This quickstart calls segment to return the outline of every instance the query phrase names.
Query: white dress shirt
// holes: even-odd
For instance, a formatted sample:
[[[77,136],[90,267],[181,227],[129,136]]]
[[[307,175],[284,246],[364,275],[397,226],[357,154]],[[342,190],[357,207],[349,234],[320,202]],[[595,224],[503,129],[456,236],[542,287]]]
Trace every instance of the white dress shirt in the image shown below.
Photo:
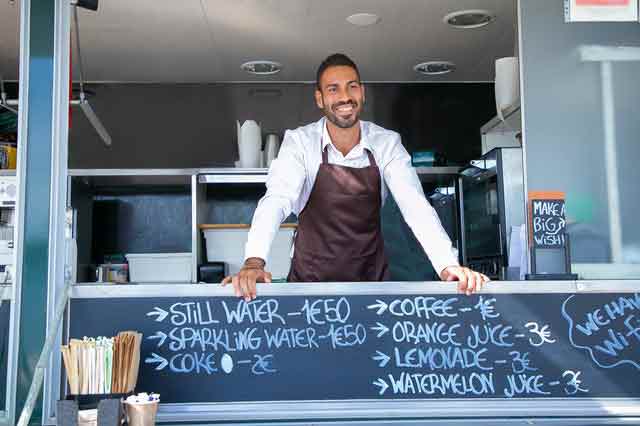
[[[459,265],[456,252],[437,215],[425,197],[421,183],[411,163],[411,158],[401,142],[400,135],[369,122],[360,120],[361,141],[345,156],[332,144],[324,118],[317,122],[286,132],[277,158],[272,162],[266,184],[267,190],[265,195],[259,202],[253,218],[245,249],[245,258],[254,257],[267,259],[270,247],[281,223],[292,213],[299,215],[309,199],[322,159],[322,150],[328,144],[328,161],[332,164],[357,168],[367,167],[369,163],[365,148],[372,152],[381,173],[381,192],[383,203],[390,190],[404,218],[427,254],[436,272],[440,273],[446,266]]]

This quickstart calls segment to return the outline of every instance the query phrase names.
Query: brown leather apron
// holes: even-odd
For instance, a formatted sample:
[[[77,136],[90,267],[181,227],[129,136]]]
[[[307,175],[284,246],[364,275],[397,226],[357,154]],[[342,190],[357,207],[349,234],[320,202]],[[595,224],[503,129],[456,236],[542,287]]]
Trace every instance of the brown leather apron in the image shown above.
[[[322,151],[322,163],[319,168],[309,199],[299,217],[292,263],[288,278],[289,282],[337,282],[382,281],[389,279],[388,266],[385,254],[381,228],[380,210],[381,206],[381,184],[380,173],[374,158],[370,151],[366,150],[369,160],[369,166],[362,168],[347,167],[328,163],[327,145]]]

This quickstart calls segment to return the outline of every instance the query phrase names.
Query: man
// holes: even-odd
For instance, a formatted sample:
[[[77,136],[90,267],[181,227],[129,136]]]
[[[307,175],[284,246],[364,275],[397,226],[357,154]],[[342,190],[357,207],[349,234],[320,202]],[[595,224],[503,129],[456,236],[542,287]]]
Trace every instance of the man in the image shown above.
[[[469,294],[479,290],[489,280],[486,276],[459,265],[455,251],[435,212],[426,199],[409,154],[402,145],[399,134],[359,119],[365,99],[365,91],[356,64],[343,54],[334,54],[324,60],[317,70],[315,98],[317,105],[326,115],[320,121],[285,133],[281,149],[269,172],[266,194],[260,201],[254,215],[246,246],[244,266],[237,275],[226,277],[222,285],[233,283],[236,295],[248,301],[256,297],[256,282],[271,282],[271,274],[264,268],[269,248],[280,225],[293,211],[299,218],[288,282],[383,281],[389,278],[381,231],[380,210],[388,188],[399,206],[405,220],[415,234],[442,280],[459,282],[458,289]]]

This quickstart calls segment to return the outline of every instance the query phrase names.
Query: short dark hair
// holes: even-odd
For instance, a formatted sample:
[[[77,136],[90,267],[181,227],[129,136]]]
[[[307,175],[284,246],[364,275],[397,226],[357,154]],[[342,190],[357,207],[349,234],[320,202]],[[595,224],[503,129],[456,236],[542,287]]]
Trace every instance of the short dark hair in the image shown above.
[[[360,79],[360,74],[358,68],[354,62],[350,58],[344,54],[340,53],[336,53],[326,57],[323,61],[319,66],[317,70],[316,77],[316,86],[321,91],[320,80],[324,72],[329,68],[335,66],[347,66],[352,68],[355,70],[359,81]]]

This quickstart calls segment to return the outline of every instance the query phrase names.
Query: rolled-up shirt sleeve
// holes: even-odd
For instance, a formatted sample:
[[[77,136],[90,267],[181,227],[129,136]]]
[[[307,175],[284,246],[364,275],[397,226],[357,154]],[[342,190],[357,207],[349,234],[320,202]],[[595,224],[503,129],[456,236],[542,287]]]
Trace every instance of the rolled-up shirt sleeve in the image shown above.
[[[399,135],[395,134],[397,141],[393,144],[390,159],[384,167],[383,173],[385,181],[399,208],[406,222],[423,248],[439,276],[446,267],[459,265],[457,254],[435,211],[426,199],[421,183],[414,168],[411,164],[411,157],[401,143]]]
[[[299,146],[299,142],[291,132],[287,131],[284,136],[282,144],[277,157],[271,164],[266,184],[267,189],[265,194],[260,200],[254,214],[245,249],[245,258],[256,257],[267,260],[271,245],[282,222],[291,214],[294,205],[300,196],[306,175],[304,159],[304,152]]]

